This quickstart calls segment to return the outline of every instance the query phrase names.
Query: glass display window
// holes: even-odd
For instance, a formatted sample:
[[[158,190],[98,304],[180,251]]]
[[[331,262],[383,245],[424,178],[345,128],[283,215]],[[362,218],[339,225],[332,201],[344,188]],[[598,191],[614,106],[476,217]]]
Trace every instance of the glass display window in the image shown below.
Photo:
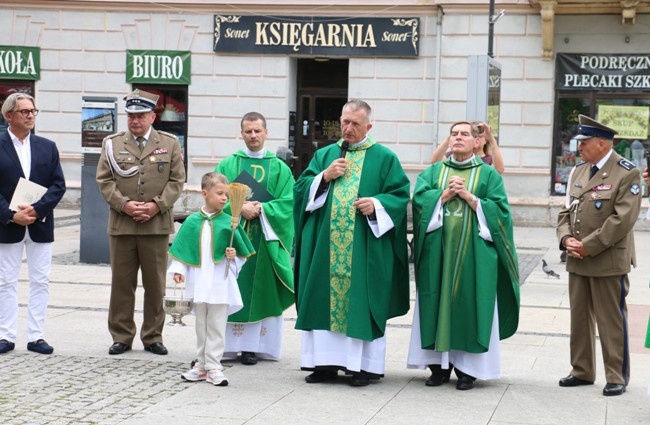
[[[578,130],[578,118],[580,114],[586,115],[618,131],[614,141],[614,149],[617,153],[635,164],[642,172],[645,166],[650,146],[649,136],[650,120],[650,94],[582,92],[570,93],[563,92],[559,94],[556,101],[551,190],[551,195],[565,195],[567,190],[567,184],[570,171],[581,159],[578,149],[578,141],[574,138]]]

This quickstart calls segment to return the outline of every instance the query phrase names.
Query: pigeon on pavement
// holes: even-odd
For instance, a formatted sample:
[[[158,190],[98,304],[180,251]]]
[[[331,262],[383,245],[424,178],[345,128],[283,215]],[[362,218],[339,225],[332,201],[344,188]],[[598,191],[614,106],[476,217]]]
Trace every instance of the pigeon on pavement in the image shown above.
[[[550,276],[554,277],[559,279],[560,278],[559,274],[553,271],[548,265],[544,259],[542,259],[542,268],[545,273],[546,273],[547,277]]]

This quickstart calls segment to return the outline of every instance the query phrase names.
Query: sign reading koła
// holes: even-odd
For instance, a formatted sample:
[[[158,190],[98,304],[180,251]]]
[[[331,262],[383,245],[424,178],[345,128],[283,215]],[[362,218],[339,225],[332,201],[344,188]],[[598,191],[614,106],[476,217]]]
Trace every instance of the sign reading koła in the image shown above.
[[[131,83],[167,84],[184,85],[189,85],[191,78],[191,52],[187,51],[169,51],[147,50],[127,50],[126,77],[126,82]]]
[[[398,57],[418,57],[419,33],[419,18],[368,18],[332,17],[262,16],[214,15],[214,52],[320,55]]]
[[[40,47],[14,46],[0,46],[0,79],[40,80]]]

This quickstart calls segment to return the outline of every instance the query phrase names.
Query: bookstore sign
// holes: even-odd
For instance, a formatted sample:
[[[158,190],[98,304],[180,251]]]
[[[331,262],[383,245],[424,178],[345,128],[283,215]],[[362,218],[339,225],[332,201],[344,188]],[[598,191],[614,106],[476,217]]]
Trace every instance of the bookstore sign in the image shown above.
[[[556,61],[556,90],[574,90],[597,91],[607,90],[624,91],[634,91],[645,90],[650,91],[650,54],[566,54],[558,53]]]
[[[40,80],[40,47],[12,46],[0,46],[0,79]]]
[[[258,16],[214,15],[214,51],[232,53],[317,55],[399,57],[417,57],[419,44],[419,18],[382,18]]]
[[[127,50],[126,77],[126,82],[131,83],[166,84],[185,85],[189,85],[191,77],[191,52],[187,51],[168,51],[146,50]]]

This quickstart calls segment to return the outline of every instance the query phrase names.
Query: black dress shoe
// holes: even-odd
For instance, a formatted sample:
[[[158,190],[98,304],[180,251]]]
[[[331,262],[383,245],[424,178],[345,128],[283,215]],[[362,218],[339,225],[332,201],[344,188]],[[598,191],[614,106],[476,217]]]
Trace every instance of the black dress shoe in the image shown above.
[[[147,351],[154,353],[152,354],[161,355],[167,355],[168,351],[166,347],[160,342],[156,342],[149,345],[145,345],[144,349]]]
[[[456,386],[456,390],[470,390],[474,387],[474,383],[475,379],[468,375],[465,375],[458,379]]]
[[[0,339],[0,354],[3,353],[14,350],[16,344],[5,339]]]
[[[350,385],[356,387],[360,387],[369,385],[370,379],[367,373],[362,371],[363,372],[354,372],[350,381]]]
[[[241,357],[241,363],[245,365],[253,365],[257,364],[258,360],[254,352],[242,352]]]
[[[54,348],[47,343],[44,339],[39,339],[36,341],[28,342],[27,346],[27,350],[35,352],[42,354],[53,354]]]
[[[112,355],[117,355],[125,353],[127,351],[131,350],[131,346],[118,342],[115,342],[109,349],[109,354]]]
[[[623,394],[626,390],[626,389],[625,385],[621,384],[615,384],[607,383],[603,390],[603,395],[606,396],[617,396]]]
[[[593,385],[595,381],[588,381],[580,379],[572,375],[568,375],[568,376],[560,379],[559,382],[559,386],[564,387],[574,387],[584,385]]]
[[[305,381],[308,383],[319,383],[331,380],[337,379],[338,373],[337,371],[325,370],[317,370],[310,374],[305,377]]]
[[[444,383],[448,383],[449,381],[452,368],[447,369],[443,370],[440,365],[432,365],[434,364],[428,366],[432,373],[430,377],[425,381],[425,386],[439,386]]]

